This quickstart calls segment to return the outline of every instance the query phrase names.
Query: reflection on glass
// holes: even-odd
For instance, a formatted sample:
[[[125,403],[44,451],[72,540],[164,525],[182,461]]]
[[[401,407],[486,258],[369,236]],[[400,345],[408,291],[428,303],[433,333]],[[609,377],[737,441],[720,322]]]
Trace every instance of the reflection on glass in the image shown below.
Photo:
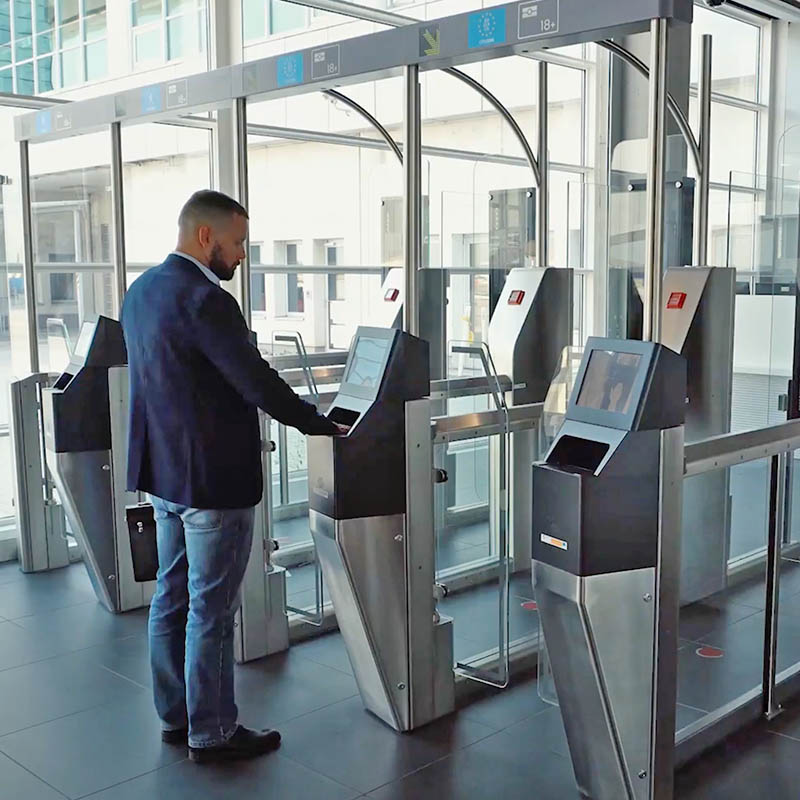
[[[160,21],[162,13],[162,0],[133,0],[132,9],[132,15],[133,25],[138,26]]]
[[[194,192],[211,186],[210,132],[206,130],[152,123],[122,128],[122,149],[124,166],[126,255],[128,264],[127,277],[129,285],[147,268],[161,263],[175,247],[178,215],[183,205]]]
[[[595,350],[591,353],[576,405],[617,413],[629,413],[633,385],[639,370],[641,356],[629,353]]]
[[[110,179],[108,138],[101,133],[61,142],[39,144],[31,147],[31,191],[37,302],[37,321],[42,371],[60,371],[64,367],[84,321],[92,321],[100,314],[112,317],[114,305],[113,275],[110,250],[111,210],[109,193]],[[67,170],[59,169],[64,163],[85,164],[80,167]]]
[[[86,45],[86,76],[88,81],[98,80],[104,77],[107,73],[107,40],[102,40]]]
[[[83,81],[83,76],[82,53],[80,48],[68,50],[61,53],[61,81],[64,88],[76,85]]]
[[[713,53],[712,78],[712,90],[717,93],[747,100],[757,100],[761,31],[757,25],[734,19],[716,11],[711,11],[698,6],[695,10],[694,21],[692,27],[691,80],[694,85],[698,83],[701,46],[701,37],[705,34],[712,34],[716,43],[725,43],[715,47]]]
[[[764,576],[766,534],[768,515],[766,486],[762,478],[769,472],[769,462],[760,461],[745,464],[731,470],[731,548],[755,550],[759,554],[755,559],[740,561],[738,568],[729,573],[726,586],[681,608],[679,629],[677,730],[679,739],[683,729],[761,685],[763,648],[765,583]],[[691,571],[693,555],[697,549],[692,541],[684,539],[682,572]],[[691,482],[708,476],[697,476],[685,480],[685,489]],[[748,475],[737,471],[745,469],[752,470]],[[702,529],[696,535],[702,537]]]

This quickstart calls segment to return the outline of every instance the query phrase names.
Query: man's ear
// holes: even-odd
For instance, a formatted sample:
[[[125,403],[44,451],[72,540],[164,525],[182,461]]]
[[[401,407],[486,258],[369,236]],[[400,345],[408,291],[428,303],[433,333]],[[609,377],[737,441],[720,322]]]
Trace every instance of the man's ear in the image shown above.
[[[212,235],[210,226],[206,225],[200,225],[197,230],[197,237],[200,244],[204,249],[209,246],[211,242]]]

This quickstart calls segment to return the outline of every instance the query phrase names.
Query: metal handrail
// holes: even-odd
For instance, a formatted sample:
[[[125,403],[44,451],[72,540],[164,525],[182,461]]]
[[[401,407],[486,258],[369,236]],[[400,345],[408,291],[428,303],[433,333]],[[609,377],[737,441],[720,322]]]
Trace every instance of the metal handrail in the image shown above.
[[[437,444],[485,437],[506,432],[513,433],[535,427],[543,415],[544,403],[536,403],[509,407],[507,411],[495,410],[468,413],[463,415],[435,417],[432,419],[431,432],[433,442]]]
[[[792,420],[782,423],[755,430],[716,436],[685,446],[685,458],[684,475],[689,477],[720,469],[767,458],[800,449],[800,420]]]

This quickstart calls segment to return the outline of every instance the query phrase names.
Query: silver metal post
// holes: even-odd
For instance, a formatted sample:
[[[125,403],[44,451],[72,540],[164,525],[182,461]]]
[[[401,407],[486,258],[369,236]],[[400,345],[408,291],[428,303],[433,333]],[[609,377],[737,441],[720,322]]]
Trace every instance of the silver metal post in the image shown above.
[[[659,492],[658,559],[656,572],[653,669],[654,673],[653,705],[651,714],[652,728],[649,774],[639,774],[638,778],[648,780],[650,791],[646,796],[653,800],[673,800],[673,790],[677,689],[677,653],[678,649],[681,517],[683,503],[684,465],[684,426],[661,431],[660,479]]]
[[[110,125],[111,151],[111,192],[112,214],[113,265],[116,291],[114,314],[120,319],[124,297],[127,290],[127,280],[124,213],[123,160],[121,137],[121,123],[115,122]]]
[[[699,128],[700,166],[698,170],[697,200],[696,207],[694,265],[699,266],[707,265],[708,243],[710,172],[711,122],[712,71],[712,46],[713,38],[709,33],[702,36],[701,55],[701,69],[698,98],[699,104]]]
[[[779,607],[781,560],[784,518],[787,460],[786,452],[771,457],[767,571],[766,578],[766,600],[762,697],[764,714],[768,720],[772,720],[781,713],[782,709],[776,698],[776,678],[777,668]]]
[[[29,153],[29,141],[20,141],[20,165],[23,235],[23,257],[26,311],[30,357],[30,368],[32,373],[38,373],[40,369],[37,328],[33,234]]]
[[[548,266],[549,194],[548,115],[548,63],[540,60],[538,70],[538,151],[539,183],[537,197],[536,236],[536,266],[542,268]]]
[[[645,273],[645,286],[643,336],[644,341],[660,341],[661,325],[661,289],[663,278],[664,214],[667,102],[668,20],[656,19],[651,22],[651,47],[649,89],[649,117]]]
[[[421,120],[419,70],[418,65],[407,65],[405,69],[404,159],[404,222],[405,244],[405,300],[403,308],[403,329],[414,336],[419,334],[419,288],[417,271],[421,268],[422,244],[421,132]]]
[[[247,132],[247,99],[242,97],[236,99],[234,109],[236,132],[236,163],[238,200],[247,210],[249,201],[249,184],[248,161]],[[251,292],[250,237],[248,228],[248,235],[244,245],[245,257],[239,267],[240,299],[242,313],[248,325],[252,323]]]

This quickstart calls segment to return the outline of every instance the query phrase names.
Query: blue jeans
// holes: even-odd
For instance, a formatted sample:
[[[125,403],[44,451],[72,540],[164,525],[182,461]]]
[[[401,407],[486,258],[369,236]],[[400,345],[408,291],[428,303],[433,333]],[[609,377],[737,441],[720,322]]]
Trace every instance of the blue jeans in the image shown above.
[[[201,748],[224,744],[236,730],[238,710],[234,700],[233,647],[234,616],[240,604],[239,592],[251,550],[255,509],[219,510],[194,509],[151,496],[156,521],[159,565],[156,592],[151,603],[149,621],[149,641],[155,705],[165,731],[189,727],[189,746]]]

